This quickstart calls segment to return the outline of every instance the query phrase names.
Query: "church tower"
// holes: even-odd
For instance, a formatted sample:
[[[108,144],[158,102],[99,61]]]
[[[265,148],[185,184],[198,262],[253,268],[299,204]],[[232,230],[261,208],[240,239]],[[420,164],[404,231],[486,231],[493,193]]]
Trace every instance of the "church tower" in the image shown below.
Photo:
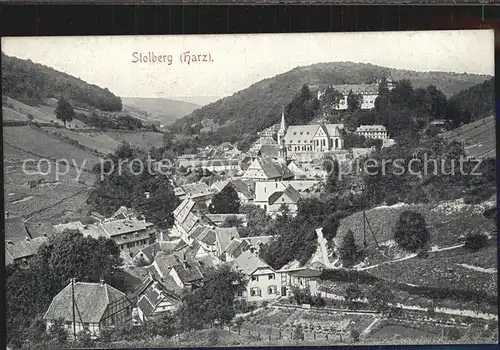
[[[284,107],[282,107],[281,120],[280,128],[279,129],[277,133],[277,141],[278,145],[281,145],[281,139],[284,139],[284,137],[286,133],[286,125],[284,113]]]
[[[287,154],[285,142],[286,126],[284,114],[284,108],[282,108],[281,123],[280,128],[277,134],[278,148],[279,153],[278,158],[279,163],[286,165],[287,161]]]

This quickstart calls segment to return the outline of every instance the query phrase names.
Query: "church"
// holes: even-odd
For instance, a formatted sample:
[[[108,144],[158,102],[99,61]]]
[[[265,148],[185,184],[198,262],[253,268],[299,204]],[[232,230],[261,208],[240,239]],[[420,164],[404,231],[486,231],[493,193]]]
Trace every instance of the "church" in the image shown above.
[[[287,127],[285,119],[284,112],[282,112],[280,128],[277,133],[277,139],[279,147],[279,154],[281,159],[294,158],[301,155],[311,155],[343,150],[344,148],[344,124],[327,124],[305,125],[292,125]]]

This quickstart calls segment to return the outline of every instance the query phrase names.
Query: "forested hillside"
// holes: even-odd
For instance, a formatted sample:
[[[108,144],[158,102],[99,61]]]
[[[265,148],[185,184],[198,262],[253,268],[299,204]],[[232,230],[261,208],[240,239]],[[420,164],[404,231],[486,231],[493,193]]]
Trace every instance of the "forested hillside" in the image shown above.
[[[494,78],[492,78],[468,89],[460,92],[453,96],[450,101],[458,111],[470,118],[467,122],[471,122],[490,116],[494,114],[495,98]]]
[[[73,101],[77,106],[86,107],[94,107],[104,111],[122,111],[122,103],[121,99],[112,93],[106,88],[102,88],[88,83],[70,75],[40,64],[35,63],[30,60],[24,60],[8,56],[2,53],[2,94],[13,98],[17,100],[39,100],[45,98],[64,98]]]
[[[432,84],[447,97],[480,83],[491,77],[484,75],[479,75],[438,72],[419,72],[387,68],[373,65],[348,62],[337,62],[333,63],[321,63],[303,67],[298,67],[285,73],[260,81],[241,91],[196,110],[190,115],[177,121],[174,125],[174,131],[189,134],[196,134],[208,123],[215,122],[217,126],[212,129],[218,139],[229,140],[233,135],[242,136],[246,133],[253,134],[279,121],[280,111],[283,105],[288,105],[303,85],[307,84],[314,95],[318,88],[323,88],[330,84],[355,84],[370,83],[380,77],[390,77],[394,80],[408,79],[412,84],[414,88],[426,88]]]

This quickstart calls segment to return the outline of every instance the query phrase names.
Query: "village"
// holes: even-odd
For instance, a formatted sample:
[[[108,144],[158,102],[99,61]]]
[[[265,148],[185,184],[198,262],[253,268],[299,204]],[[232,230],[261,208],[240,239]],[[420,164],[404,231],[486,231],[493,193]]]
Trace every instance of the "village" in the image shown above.
[[[9,89],[3,98],[2,113],[12,119],[4,120],[5,148],[5,260],[8,313],[8,348],[126,347],[263,346],[497,342],[496,196],[494,119],[488,98],[494,79],[485,75],[446,73],[458,82],[450,92],[443,76],[348,62],[315,63],[299,66],[204,105],[158,98],[118,97],[105,88],[91,85],[49,67],[2,54],[8,62]],[[21,91],[30,89],[17,78],[27,71],[51,82],[46,94],[27,99]],[[43,173],[39,160],[58,166],[68,156],[61,174]],[[152,172],[144,170],[144,159],[152,160]],[[396,159],[409,168],[398,174]],[[63,81],[74,87],[66,97]],[[476,163],[479,176],[470,175]],[[477,113],[464,101],[472,100]],[[169,120],[165,113],[177,113]]]

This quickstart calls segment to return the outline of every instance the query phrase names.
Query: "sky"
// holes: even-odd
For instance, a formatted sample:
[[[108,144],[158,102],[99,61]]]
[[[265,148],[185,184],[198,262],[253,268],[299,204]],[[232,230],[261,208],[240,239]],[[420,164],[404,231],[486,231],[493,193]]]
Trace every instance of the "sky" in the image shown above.
[[[202,104],[208,103],[241,90],[263,79],[272,77],[297,67],[323,62],[348,61],[373,64],[387,67],[420,71],[440,71],[494,75],[494,30],[461,30],[451,31],[333,33],[210,35],[145,36],[19,37],[2,37],[2,50],[5,54],[43,64],[109,90],[120,97],[164,97]],[[162,62],[133,62],[140,60],[139,53],[147,57],[150,52],[162,57]],[[193,53],[199,61],[194,63]]]

